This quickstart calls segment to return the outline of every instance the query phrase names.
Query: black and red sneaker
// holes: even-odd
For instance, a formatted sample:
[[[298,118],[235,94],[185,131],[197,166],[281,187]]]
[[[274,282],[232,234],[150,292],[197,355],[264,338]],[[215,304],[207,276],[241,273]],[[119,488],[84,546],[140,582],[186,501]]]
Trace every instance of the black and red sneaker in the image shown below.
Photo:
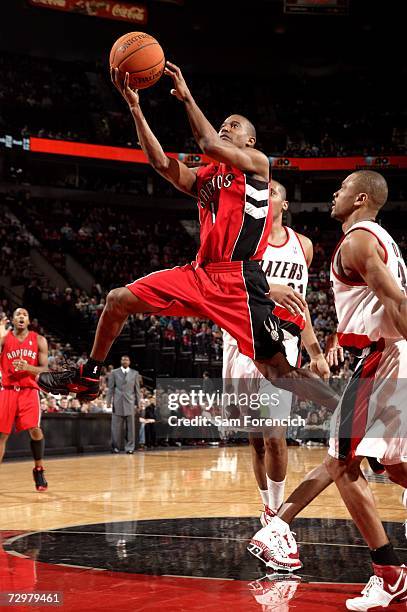
[[[33,470],[33,476],[35,484],[36,490],[42,492],[42,491],[46,491],[48,487],[48,484],[45,478],[44,472],[44,468],[42,467],[34,467]]]
[[[366,457],[370,466],[370,467],[375,474],[380,475],[384,474],[385,472],[385,468],[376,458],[372,457]]]
[[[83,369],[84,367],[82,363],[80,366],[73,366],[60,371],[49,371],[43,372],[37,376],[37,381],[41,389],[48,393],[65,395],[71,393],[76,393],[78,399],[86,401],[92,400],[98,397],[100,390],[100,381],[99,377],[95,378],[84,376]]]

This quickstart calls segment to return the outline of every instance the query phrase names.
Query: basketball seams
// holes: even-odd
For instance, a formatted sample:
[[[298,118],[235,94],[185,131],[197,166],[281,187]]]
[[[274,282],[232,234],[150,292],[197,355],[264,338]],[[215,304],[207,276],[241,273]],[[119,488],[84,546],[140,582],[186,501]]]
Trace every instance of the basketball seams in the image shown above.
[[[154,68],[163,62],[165,59],[164,55],[163,55],[159,62],[158,62],[150,67],[151,68],[144,68],[140,70],[136,71],[132,71],[129,75],[130,76],[134,74],[137,74],[141,72],[146,72],[144,71],[150,70]]]
[[[120,62],[117,66],[117,67],[120,71],[120,66],[127,60],[139,51],[148,47],[149,46],[155,45],[160,46],[158,42],[151,42],[135,50],[129,54],[123,59]],[[147,70],[150,68],[148,67],[144,69]]]

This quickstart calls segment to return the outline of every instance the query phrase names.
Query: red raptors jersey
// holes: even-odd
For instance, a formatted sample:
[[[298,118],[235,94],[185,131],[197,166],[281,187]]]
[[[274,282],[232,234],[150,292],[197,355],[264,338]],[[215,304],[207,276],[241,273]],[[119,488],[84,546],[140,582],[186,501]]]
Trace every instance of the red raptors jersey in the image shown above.
[[[29,387],[39,389],[34,377],[30,374],[23,371],[19,372],[15,372],[13,365],[13,361],[17,359],[23,359],[29,364],[33,366],[38,366],[38,334],[31,330],[22,343],[11,330],[5,338],[0,355],[0,368],[2,375],[2,386],[16,385],[23,387]]]
[[[271,228],[272,216],[269,204],[269,191],[267,182],[258,180],[232,166],[222,163],[212,163],[199,169],[197,173],[197,187],[199,218],[201,227],[200,232],[200,248],[197,255],[198,264],[237,261],[261,260],[267,244],[267,239]]]

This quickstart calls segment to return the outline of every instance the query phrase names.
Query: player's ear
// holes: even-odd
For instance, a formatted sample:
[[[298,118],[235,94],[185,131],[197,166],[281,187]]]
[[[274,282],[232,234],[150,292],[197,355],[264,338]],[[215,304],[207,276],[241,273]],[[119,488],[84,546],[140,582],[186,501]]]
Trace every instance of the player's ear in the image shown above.
[[[247,146],[254,148],[253,147],[255,146],[256,142],[256,138],[253,136],[248,138]]]
[[[358,206],[362,206],[367,202],[368,198],[368,195],[369,194],[361,192],[363,193],[358,193],[356,199],[355,204]]]
[[[288,210],[289,204],[290,203],[286,200],[284,200],[282,204],[282,209],[284,212]]]

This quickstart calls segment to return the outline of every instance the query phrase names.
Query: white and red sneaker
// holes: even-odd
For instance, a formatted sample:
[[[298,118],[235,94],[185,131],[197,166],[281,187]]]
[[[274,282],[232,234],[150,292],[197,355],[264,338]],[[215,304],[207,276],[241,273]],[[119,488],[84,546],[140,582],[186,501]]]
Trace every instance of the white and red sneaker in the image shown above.
[[[259,605],[263,606],[263,610],[278,610],[278,612],[284,612],[289,609],[287,603],[295,597],[301,578],[292,574],[284,574],[273,573],[265,576],[248,584],[249,588],[256,601]]]
[[[275,515],[270,521],[268,525],[257,532],[251,540],[247,548],[249,552],[265,563],[267,567],[270,567],[276,571],[284,571],[293,572],[303,567],[299,557],[297,544],[288,524]]]
[[[260,516],[260,522],[262,526],[262,527],[266,527],[271,521],[271,520],[276,514],[269,506],[265,505],[263,511]]]
[[[361,611],[367,611],[374,608],[386,608],[392,603],[399,602],[407,599],[407,569],[404,565],[400,566],[385,566],[373,564],[374,574],[362,591],[362,597],[358,597],[346,600],[346,607],[348,610]]]

